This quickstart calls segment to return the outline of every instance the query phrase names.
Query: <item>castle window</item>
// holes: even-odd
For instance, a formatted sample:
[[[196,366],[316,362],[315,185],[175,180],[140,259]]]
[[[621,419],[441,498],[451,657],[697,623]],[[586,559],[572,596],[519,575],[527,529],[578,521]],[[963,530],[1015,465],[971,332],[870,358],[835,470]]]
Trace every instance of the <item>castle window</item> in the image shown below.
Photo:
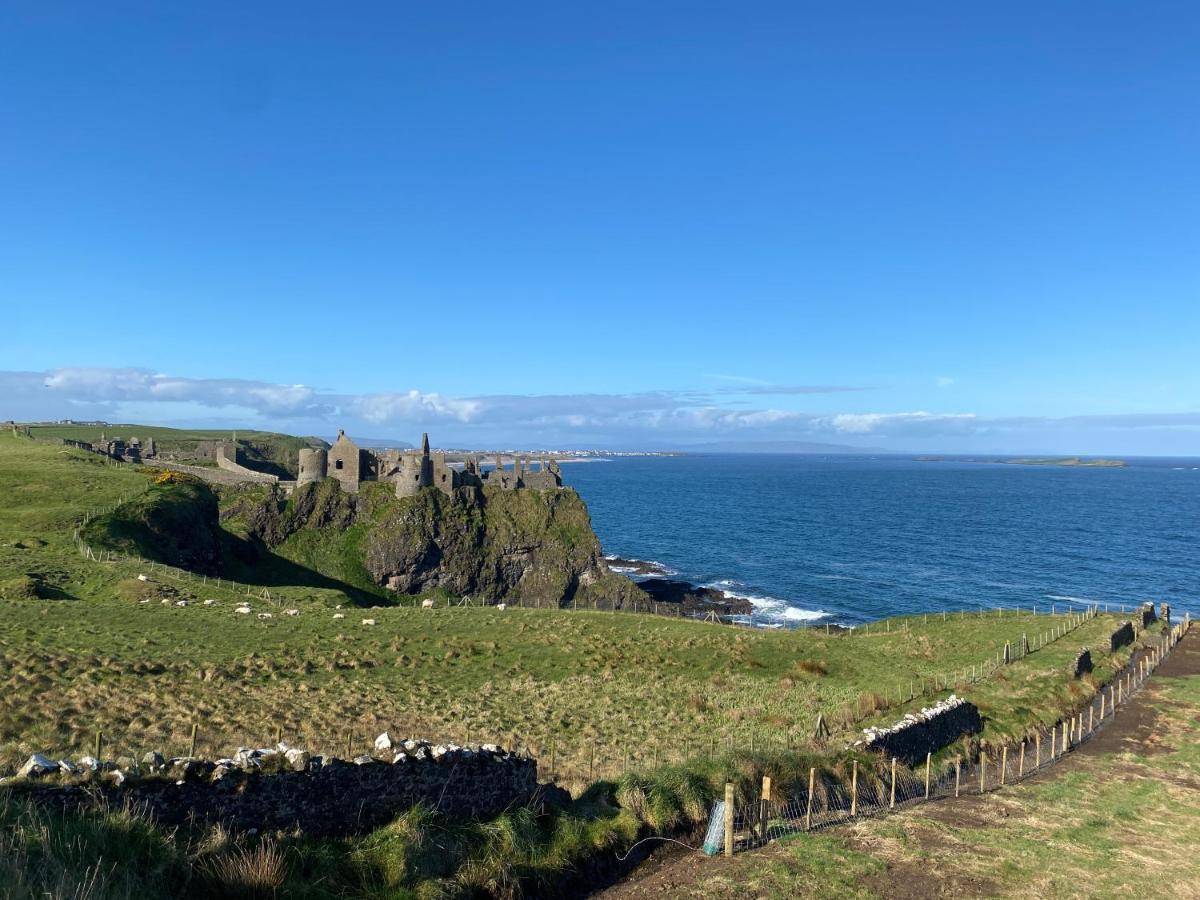
[[[343,469],[343,460],[339,459],[335,463],[335,468],[339,470]]]

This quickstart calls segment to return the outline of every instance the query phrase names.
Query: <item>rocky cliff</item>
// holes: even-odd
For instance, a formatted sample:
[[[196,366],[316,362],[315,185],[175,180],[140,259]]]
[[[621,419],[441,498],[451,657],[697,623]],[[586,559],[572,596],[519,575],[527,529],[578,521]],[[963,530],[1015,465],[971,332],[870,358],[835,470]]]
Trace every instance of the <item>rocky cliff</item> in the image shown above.
[[[413,594],[440,588],[456,596],[468,596],[483,600],[622,608],[636,600],[644,604],[648,597],[629,580],[608,571],[583,501],[570,489],[546,491],[504,491],[494,488],[458,491],[453,499],[431,488],[409,498],[397,499],[387,484],[365,484],[357,496],[344,493],[333,479],[298,487],[286,501],[275,491],[245,490],[230,497],[224,516],[237,530],[292,561],[351,584]]]

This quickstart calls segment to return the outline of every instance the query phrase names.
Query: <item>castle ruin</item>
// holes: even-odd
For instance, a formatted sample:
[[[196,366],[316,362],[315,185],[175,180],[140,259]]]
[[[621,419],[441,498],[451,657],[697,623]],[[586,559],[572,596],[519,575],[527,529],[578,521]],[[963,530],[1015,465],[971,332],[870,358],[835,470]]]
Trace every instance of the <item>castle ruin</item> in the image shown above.
[[[341,431],[329,451],[318,449],[304,449],[299,452],[298,485],[318,482],[328,478],[336,479],[345,491],[356,494],[362,481],[386,481],[394,483],[396,496],[401,498],[413,496],[425,487],[434,487],[451,498],[457,489],[476,489],[491,485],[504,490],[549,490],[562,487],[561,469],[554,459],[541,459],[534,463],[527,457],[515,458],[511,469],[505,469],[502,456],[497,455],[493,469],[485,470],[483,460],[476,454],[468,455],[459,468],[449,463],[444,452],[431,453],[427,432],[423,436],[420,451],[374,451],[360,448]]]

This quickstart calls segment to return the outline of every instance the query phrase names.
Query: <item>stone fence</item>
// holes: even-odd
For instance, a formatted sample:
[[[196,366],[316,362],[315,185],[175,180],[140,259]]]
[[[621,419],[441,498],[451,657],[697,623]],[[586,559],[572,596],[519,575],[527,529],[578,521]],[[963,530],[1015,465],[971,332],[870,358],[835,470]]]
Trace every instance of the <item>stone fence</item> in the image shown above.
[[[490,744],[473,748],[408,741],[394,747],[381,736],[375,756],[362,756],[353,761],[323,759],[283,744],[268,750],[240,750],[235,758],[213,761],[185,758],[166,761],[150,753],[134,771],[88,757],[73,763],[32,756],[16,778],[4,780],[18,794],[56,812],[105,804],[130,807],[169,827],[195,821],[218,822],[237,830],[299,829],[315,836],[346,835],[381,827],[417,803],[451,818],[476,820],[494,817],[509,808],[529,804],[538,788],[535,759],[506,752]]]
[[[982,722],[977,706],[952,694],[946,700],[912,714],[908,714],[895,725],[889,728],[864,729],[865,738],[855,745],[882,752],[909,765],[925,760],[927,755],[948,746],[964,735],[982,731]]]

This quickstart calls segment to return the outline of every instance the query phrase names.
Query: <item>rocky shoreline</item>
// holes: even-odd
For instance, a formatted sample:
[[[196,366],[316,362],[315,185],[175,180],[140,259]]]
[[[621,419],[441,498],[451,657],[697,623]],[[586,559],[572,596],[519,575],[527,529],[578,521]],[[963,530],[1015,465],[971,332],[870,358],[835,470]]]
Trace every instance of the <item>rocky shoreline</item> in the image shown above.
[[[636,579],[637,585],[657,603],[676,605],[684,616],[707,617],[711,612],[723,617],[752,615],[754,609],[753,603],[742,598],[732,598],[723,591],[715,588],[705,587],[681,580],[667,577],[675,573],[659,563],[608,555],[606,562],[611,570]]]

